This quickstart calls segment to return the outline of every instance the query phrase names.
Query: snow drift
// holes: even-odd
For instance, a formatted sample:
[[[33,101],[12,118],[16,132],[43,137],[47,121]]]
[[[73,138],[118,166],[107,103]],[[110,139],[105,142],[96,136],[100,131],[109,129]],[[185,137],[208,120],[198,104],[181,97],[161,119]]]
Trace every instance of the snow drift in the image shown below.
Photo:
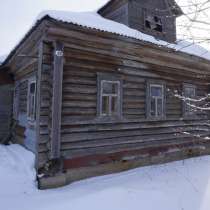
[[[104,176],[81,181],[59,189],[40,191],[36,188],[34,164],[34,155],[20,146],[16,145],[6,146],[0,146],[0,209],[5,210],[84,210],[152,210],[210,210],[210,156],[192,159],[161,165],[145,167],[113,175]]]

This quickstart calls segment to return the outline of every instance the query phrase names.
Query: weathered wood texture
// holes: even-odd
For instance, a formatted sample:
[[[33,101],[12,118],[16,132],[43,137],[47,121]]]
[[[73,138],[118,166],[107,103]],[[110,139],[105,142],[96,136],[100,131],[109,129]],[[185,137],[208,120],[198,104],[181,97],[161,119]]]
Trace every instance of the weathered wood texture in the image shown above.
[[[130,2],[128,12],[129,10],[129,26],[145,33],[148,34],[152,35],[160,39],[172,42],[176,41],[176,18],[174,14],[170,11],[171,7],[168,6],[170,5],[167,5],[165,0],[150,0],[146,1],[140,0],[134,0]],[[150,15],[154,16],[161,17],[162,24],[163,30],[162,32],[158,32],[150,29],[147,29],[145,25],[145,19],[146,15]]]
[[[209,69],[209,62],[199,58],[181,53],[174,52],[165,48],[161,48],[135,40],[107,33],[82,28],[72,25],[62,24],[54,25],[54,22],[48,30],[48,39],[53,40],[58,40],[64,44],[64,58],[62,102],[61,135],[61,156],[65,159],[73,159],[81,157],[93,156],[97,154],[103,154],[107,157],[114,153],[122,151],[130,151],[138,149],[153,147],[159,148],[168,146],[172,148],[176,145],[180,146],[184,143],[188,143],[197,145],[201,139],[209,135],[209,128],[206,122],[208,116],[206,112],[198,112],[194,118],[183,119],[182,110],[182,102],[173,95],[174,91],[182,92],[182,86],[184,82],[196,84],[198,96],[203,96],[208,93]],[[97,73],[107,73],[121,75],[123,82],[123,115],[121,120],[109,121],[103,121],[97,118]],[[40,131],[41,135],[39,148],[40,164],[41,168],[49,158],[51,133],[49,126],[51,119],[52,109],[52,78],[53,50],[51,45],[43,56],[48,67],[48,71],[43,71],[43,82],[42,87],[46,91],[41,91],[43,108],[41,112]],[[147,119],[145,111],[146,101],[146,85],[148,80],[161,80],[165,82],[167,91],[166,102],[166,116],[165,120],[156,121]],[[101,160],[95,159],[86,164],[100,164]]]
[[[40,85],[39,102],[40,100],[39,112],[40,116],[39,117],[39,122],[37,122],[39,127],[38,132],[39,132],[37,135],[39,139],[37,151],[38,155],[38,163],[37,161],[38,168],[43,165],[49,160],[50,156],[49,152],[51,143],[50,140],[51,140],[52,120],[52,115],[53,83],[53,55],[54,49],[52,43],[44,42],[43,45],[42,53],[43,53],[42,59],[42,63],[40,71]]]
[[[63,44],[59,42],[55,42],[54,47],[54,57],[53,76],[53,89],[52,108],[52,118],[51,145],[51,158],[54,159],[58,159],[60,158],[61,132],[61,122],[62,102],[62,97],[63,77]]]
[[[102,16],[117,22],[122,23],[126,25],[128,25],[128,1],[126,0],[115,0],[111,2],[110,3],[110,4],[100,10],[99,12]]]
[[[28,86],[28,81],[26,80],[22,81],[19,84],[19,112],[22,113],[26,113],[27,111],[27,102]]]
[[[8,73],[8,68],[3,68],[5,67],[0,66],[0,85],[13,84],[13,80],[12,76]]]
[[[17,108],[18,112],[16,118],[17,122],[17,126],[14,130],[15,138],[18,143],[24,144],[25,135],[24,134],[25,130],[28,128],[35,131],[35,126],[32,126],[27,120],[27,106],[28,84],[28,80],[33,77],[36,80],[38,65],[38,46],[42,39],[45,28],[45,22],[43,21],[36,29],[27,35],[27,39],[24,40],[12,54],[6,65],[9,67],[9,73],[13,74],[15,83],[18,84],[17,88],[18,95],[16,103]],[[19,132],[19,128],[21,128],[21,132]],[[35,138],[30,140],[35,141]]]
[[[9,137],[11,121],[12,111],[12,85],[0,85],[0,143],[4,141]]]
[[[163,0],[146,0],[148,1],[140,0],[134,0],[130,1],[126,0],[121,1],[117,0],[110,1],[106,6],[99,10],[99,14],[100,14],[104,17],[126,25],[130,27],[138,30],[147,34],[153,35],[157,38],[171,42],[174,42],[176,39],[176,15],[177,15],[176,11],[173,11],[176,6],[174,1],[170,1],[170,4]],[[146,27],[145,23],[147,15],[153,17],[157,17],[161,18],[162,32],[157,31],[149,29]]]

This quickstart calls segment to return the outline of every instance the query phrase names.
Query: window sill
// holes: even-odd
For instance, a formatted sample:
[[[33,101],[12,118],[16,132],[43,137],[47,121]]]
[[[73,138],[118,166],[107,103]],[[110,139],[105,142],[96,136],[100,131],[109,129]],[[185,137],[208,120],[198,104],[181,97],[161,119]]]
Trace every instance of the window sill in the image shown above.
[[[96,121],[100,122],[104,123],[102,122],[107,123],[108,122],[113,123],[122,122],[123,120],[123,118],[119,116],[98,116],[96,119]]]

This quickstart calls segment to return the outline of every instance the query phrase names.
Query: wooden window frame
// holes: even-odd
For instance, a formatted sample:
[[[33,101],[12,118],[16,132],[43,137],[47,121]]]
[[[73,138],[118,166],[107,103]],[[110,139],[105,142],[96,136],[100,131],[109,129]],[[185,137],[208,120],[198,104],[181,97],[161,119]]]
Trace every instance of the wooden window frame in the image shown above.
[[[183,112],[183,117],[185,118],[194,117],[196,116],[195,112],[188,112],[187,110],[187,106],[188,106],[186,102],[186,101],[183,100],[182,102]],[[186,93],[185,90],[187,88],[193,88],[194,90],[194,96],[192,97],[196,98],[197,93],[195,92],[197,92],[196,89],[197,89],[196,86],[197,85],[186,83],[184,83],[183,86],[183,96],[185,97],[189,97],[184,93]]]
[[[146,111],[147,115],[147,119],[158,120],[164,120],[166,117],[166,86],[164,82],[162,81],[148,81],[147,84],[147,97],[146,104],[147,109]],[[161,87],[162,89],[162,93],[163,93],[162,97],[157,97],[162,99],[162,115],[160,116],[151,116],[151,98],[152,100],[151,91],[151,87]],[[157,103],[156,105],[156,113],[157,111]]]
[[[32,125],[36,120],[36,97],[37,87],[36,87],[37,85],[36,78],[32,78],[28,80],[28,86],[27,101],[27,117],[28,123],[29,121]],[[35,83],[35,87],[34,98],[35,98],[34,102],[33,106],[34,104],[34,112],[32,118],[29,114],[30,110],[30,98],[31,100],[30,92],[30,88],[31,84],[32,84]]]
[[[112,120],[120,120],[122,117],[122,80],[121,76],[117,75],[108,74],[98,73],[97,76],[97,117],[100,119],[104,119],[109,121]],[[117,102],[118,110],[117,114],[113,115],[105,115],[102,113],[103,97],[104,96],[113,97],[117,97]],[[103,91],[103,84],[106,82],[111,83],[118,84],[117,93],[115,94],[104,94]],[[109,113],[111,112],[110,109],[111,109],[111,105],[109,107]],[[110,104],[112,103],[108,103]]]

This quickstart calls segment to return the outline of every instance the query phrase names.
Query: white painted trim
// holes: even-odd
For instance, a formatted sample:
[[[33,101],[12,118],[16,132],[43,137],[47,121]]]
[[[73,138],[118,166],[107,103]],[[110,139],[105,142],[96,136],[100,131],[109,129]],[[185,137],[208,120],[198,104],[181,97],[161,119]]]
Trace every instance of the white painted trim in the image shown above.
[[[117,81],[113,80],[101,80],[100,98],[100,116],[108,116],[112,116],[112,112],[111,108],[112,102],[112,98],[117,98],[117,105],[118,109],[117,114],[120,115],[120,96],[121,98],[120,89],[120,81],[116,80]],[[117,85],[117,93],[115,94],[109,94],[103,93],[103,87],[104,83],[118,84]],[[103,106],[103,98],[104,96],[109,97],[109,114],[107,115],[108,114],[103,114],[102,108]]]
[[[184,83],[183,88],[183,93],[184,97],[188,98],[191,97],[195,98],[196,96],[196,85]],[[189,117],[194,115],[194,111],[190,112],[187,112],[187,108],[189,105],[187,104],[190,104],[190,100],[189,102],[183,101],[183,108],[184,112],[183,113],[184,117]],[[186,96],[186,88],[192,88],[193,90],[193,96]]]
[[[36,114],[36,90],[37,92],[36,87],[36,83],[37,85],[36,81],[36,77],[32,77],[28,79],[28,86],[27,101],[27,119],[30,124],[34,124],[36,120],[35,118]],[[34,92],[35,100],[35,104],[34,102],[35,108],[34,106],[35,110],[34,116],[32,119],[29,115],[29,110],[30,100],[29,102],[30,98],[30,87],[32,83],[35,83],[35,94]]]
[[[150,90],[149,88],[150,94],[150,104],[151,104],[151,100],[152,98],[155,99],[155,116],[153,117],[157,118],[165,116],[164,115],[164,97],[165,99],[164,92],[164,85],[160,84],[150,84]],[[157,87],[162,89],[162,96],[152,96],[151,94],[151,90],[153,87]],[[161,99],[162,101],[162,114],[160,117],[158,114],[158,99]],[[150,106],[150,116],[151,114],[151,105]]]

